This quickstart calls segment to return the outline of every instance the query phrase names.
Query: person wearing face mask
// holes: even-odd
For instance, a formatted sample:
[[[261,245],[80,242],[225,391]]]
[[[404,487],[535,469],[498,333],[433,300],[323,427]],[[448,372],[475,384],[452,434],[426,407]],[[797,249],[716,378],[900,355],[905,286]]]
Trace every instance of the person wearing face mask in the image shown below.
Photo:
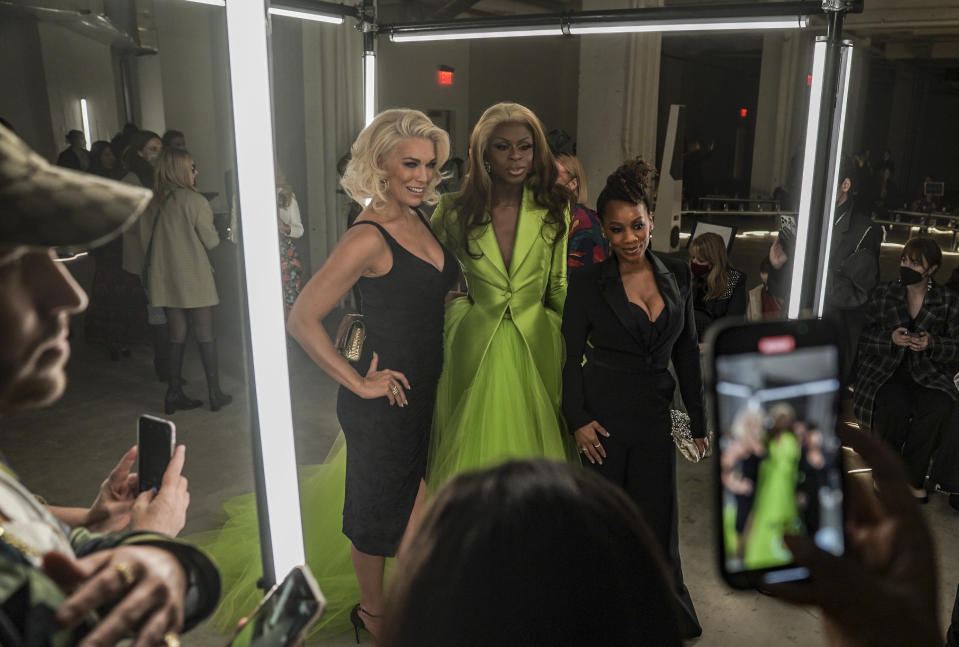
[[[690,267],[693,277],[694,303],[697,332],[701,343],[708,326],[714,321],[726,316],[743,316],[746,311],[746,275],[729,264],[725,241],[718,234],[707,232],[694,238],[689,246]]]
[[[864,428],[871,429],[902,456],[914,496],[924,501],[928,500],[924,485],[929,463],[940,439],[943,424],[957,398],[957,392],[953,379],[959,358],[959,295],[935,283],[932,278],[941,263],[942,253],[934,238],[922,236],[908,240],[902,251],[899,280],[881,285],[875,289],[867,305],[865,326],[861,335],[853,401],[855,414]]]
[[[567,233],[571,193],[557,182],[557,168],[539,119],[526,106],[503,102],[487,109],[479,119],[470,136],[469,167],[461,193],[443,195],[432,217],[435,232],[457,257],[468,285],[468,295],[453,299],[447,306],[443,373],[438,386],[428,478],[431,489],[436,489],[457,473],[498,463],[510,458],[541,457],[573,461],[577,455],[564,429],[560,411],[562,348],[560,327],[567,282]]]
[[[567,353],[563,371],[563,411],[578,448],[591,468],[623,488],[640,509],[664,555],[677,601],[683,638],[699,636],[702,630],[683,578],[679,552],[675,454],[670,410],[676,383],[667,366],[672,359],[696,446],[702,457],[707,449],[701,366],[693,302],[692,278],[688,264],[650,251],[654,222],[650,211],[653,168],[640,159],[627,161],[610,175],[597,201],[597,210],[612,253],[605,262],[572,271],[562,328]],[[586,362],[582,362],[588,339],[592,346]]]

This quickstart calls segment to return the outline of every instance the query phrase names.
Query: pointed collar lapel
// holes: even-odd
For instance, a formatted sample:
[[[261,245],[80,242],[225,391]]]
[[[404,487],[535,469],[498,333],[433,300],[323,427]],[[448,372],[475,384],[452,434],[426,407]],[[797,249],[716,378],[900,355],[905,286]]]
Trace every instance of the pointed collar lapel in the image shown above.
[[[534,193],[528,188],[524,188],[521,206],[518,217],[509,273],[513,275],[528,255],[536,239],[541,233],[544,215],[547,211],[536,203]]]
[[[488,263],[494,268],[505,278],[509,278],[491,223],[487,223],[482,232],[475,241],[480,251]]]
[[[666,316],[666,330],[671,330],[677,325],[681,325],[681,320],[684,316],[683,309],[683,302],[675,274],[669,270],[658,256],[647,250],[646,255],[652,265],[658,287],[664,302],[664,309],[660,316]],[[668,336],[662,334],[660,341],[665,342]]]
[[[638,333],[635,317],[630,313],[628,298],[625,291],[619,269],[618,260],[614,254],[602,262],[602,270],[600,280],[601,293],[617,318],[633,339],[642,346],[646,343]]]

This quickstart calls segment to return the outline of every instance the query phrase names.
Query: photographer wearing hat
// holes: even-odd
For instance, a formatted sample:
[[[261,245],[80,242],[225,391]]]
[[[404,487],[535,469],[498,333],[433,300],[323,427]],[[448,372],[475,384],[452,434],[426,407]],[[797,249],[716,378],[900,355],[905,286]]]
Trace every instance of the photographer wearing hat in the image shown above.
[[[197,549],[157,533],[135,531],[95,536],[83,527],[68,531],[4,466],[0,471],[0,645],[111,645],[132,636],[136,647],[160,644],[177,647],[179,632],[199,622],[213,610],[219,595],[219,577],[210,560]],[[69,356],[68,317],[85,309],[88,298],[57,259],[56,253],[90,249],[109,242],[138,217],[152,196],[150,191],[50,166],[7,129],[0,127],[0,418],[24,409],[48,406],[63,394],[66,378],[64,367]],[[177,487],[179,472],[173,469],[164,480],[164,486]],[[182,448],[173,460],[182,462]]]

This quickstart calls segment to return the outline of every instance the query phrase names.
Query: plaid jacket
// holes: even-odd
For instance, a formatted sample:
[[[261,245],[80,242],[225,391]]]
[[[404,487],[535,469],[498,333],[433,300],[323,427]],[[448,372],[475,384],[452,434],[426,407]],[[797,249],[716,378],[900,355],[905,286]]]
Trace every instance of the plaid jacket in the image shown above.
[[[906,299],[906,288],[897,281],[880,285],[874,290],[866,308],[866,322],[859,341],[859,350],[854,399],[855,414],[863,427],[871,429],[874,403],[877,392],[895,372],[901,361],[907,361],[912,377],[919,385],[945,392],[955,401],[958,394],[953,379],[959,359],[959,294],[937,284],[932,285],[926,296],[916,319],[916,330],[930,332],[928,348],[921,352],[909,351],[892,343],[892,331],[901,326],[908,328],[910,320]]]

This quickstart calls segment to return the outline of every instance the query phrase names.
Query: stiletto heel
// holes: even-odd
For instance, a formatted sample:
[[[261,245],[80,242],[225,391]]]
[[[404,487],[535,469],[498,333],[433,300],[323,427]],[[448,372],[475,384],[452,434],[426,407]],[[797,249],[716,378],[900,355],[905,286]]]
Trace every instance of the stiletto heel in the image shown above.
[[[379,618],[380,616],[369,613],[368,611],[362,608],[360,603],[357,603],[352,609],[350,613],[350,619],[354,630],[355,638],[358,645],[360,643],[359,634],[359,629],[363,629],[369,632],[374,639],[377,637],[369,630],[360,614],[362,613],[370,618]]]

